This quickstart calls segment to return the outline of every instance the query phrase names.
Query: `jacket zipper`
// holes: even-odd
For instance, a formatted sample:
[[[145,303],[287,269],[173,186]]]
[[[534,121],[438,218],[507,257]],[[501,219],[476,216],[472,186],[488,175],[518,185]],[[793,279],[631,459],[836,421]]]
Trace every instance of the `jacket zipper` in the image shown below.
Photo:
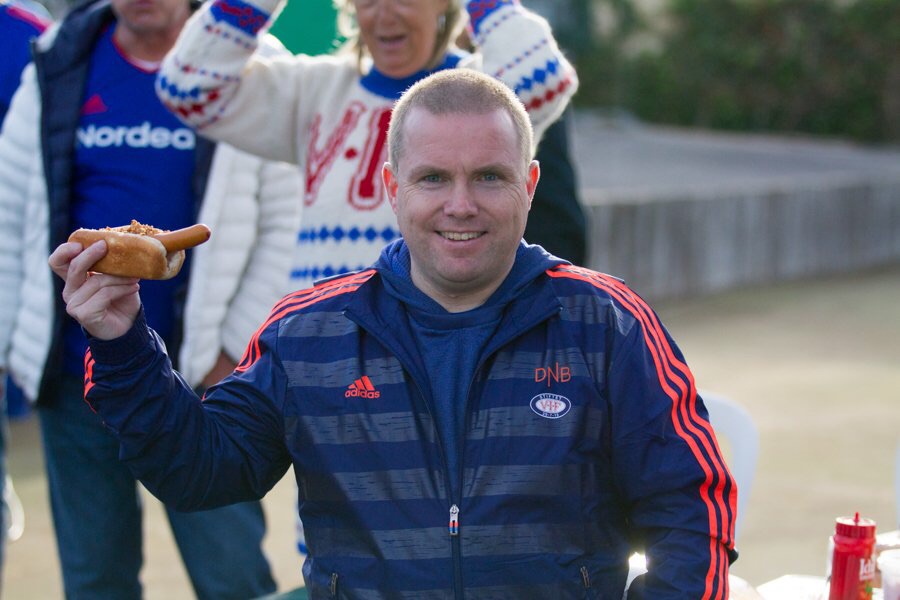
[[[498,342],[487,346],[489,350],[483,359],[476,366],[466,394],[464,415],[463,434],[460,444],[458,461],[459,465],[458,482],[460,487],[458,500],[453,502],[455,495],[450,481],[449,466],[447,454],[439,435],[437,435],[437,444],[443,459],[446,489],[451,503],[449,510],[450,518],[448,532],[451,539],[451,553],[453,562],[455,598],[464,599],[461,558],[461,551],[459,537],[459,509],[458,505],[461,501],[463,480],[465,443],[467,435],[469,416],[468,406],[473,384],[486,362],[486,358],[494,355],[499,348],[505,345],[528,329],[536,326],[560,311],[560,307],[538,319],[527,328],[518,328],[515,333],[506,336]],[[412,371],[403,367],[410,374],[411,378],[430,416],[434,422],[434,415],[428,399],[424,394],[420,385],[412,375]],[[392,344],[387,344],[380,336],[367,327],[355,317],[349,317],[387,348],[392,348]],[[332,590],[336,590],[337,580],[336,572],[332,577]],[[399,359],[399,355],[394,351],[394,355]],[[585,577],[585,569],[581,574]]]
[[[449,511],[450,517],[448,530],[451,541],[451,552],[454,574],[454,585],[457,597],[462,598],[460,553],[458,531],[459,527],[458,516],[459,512],[458,505],[452,501],[454,495],[450,478],[448,456],[435,426],[436,439],[444,467],[445,484],[448,498],[452,503]],[[434,416],[428,399],[424,394],[420,385],[412,375],[412,371],[407,370],[410,374],[413,382],[423,402],[430,417],[434,422]]]
[[[463,575],[462,570],[459,531],[460,522],[459,517],[460,510],[458,505],[461,501],[465,466],[464,459],[468,431],[470,412],[469,407],[473,386],[479,374],[490,357],[494,355],[498,350],[516,336],[512,336],[496,344],[489,343],[486,347],[487,351],[475,368],[466,393],[462,436],[460,440],[459,447],[457,482],[459,486],[457,503],[450,504],[450,521],[449,534],[451,538],[454,574],[454,584],[456,591],[455,596],[461,600],[464,598]],[[450,490],[451,502],[454,495],[448,484],[448,490]]]
[[[461,600],[464,599],[464,595],[461,549],[461,544],[459,536],[460,514],[459,505],[462,501],[462,491],[465,467],[464,460],[465,450],[469,421],[469,405],[473,385],[485,361],[481,361],[476,366],[466,391],[463,415],[463,431],[458,447],[459,456],[457,458],[458,465],[457,482],[459,488],[456,495],[451,489],[451,503],[454,496],[458,500],[450,506],[450,522],[449,533],[451,537],[454,577],[455,597]]]
[[[580,571],[582,576],[585,589],[590,589],[591,585],[590,578],[588,570],[586,566],[581,566]]]
[[[334,571],[331,576],[330,591],[332,598],[336,598],[337,594],[338,574]]]
[[[456,504],[452,504],[449,511],[449,536],[458,536],[459,520],[459,509]]]

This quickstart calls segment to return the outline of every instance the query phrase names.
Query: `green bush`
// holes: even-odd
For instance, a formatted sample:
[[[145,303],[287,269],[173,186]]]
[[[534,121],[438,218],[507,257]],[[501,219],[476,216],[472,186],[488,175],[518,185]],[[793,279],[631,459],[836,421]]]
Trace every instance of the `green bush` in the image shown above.
[[[662,38],[659,50],[628,54],[624,49],[629,35],[638,30],[631,21],[631,32],[620,31],[604,40],[596,40],[575,58],[583,84],[577,100],[583,105],[624,107],[647,121],[751,131],[792,131],[842,136],[871,141],[900,140],[900,0],[858,0],[849,3],[826,0],[670,0],[669,9],[673,25]]]

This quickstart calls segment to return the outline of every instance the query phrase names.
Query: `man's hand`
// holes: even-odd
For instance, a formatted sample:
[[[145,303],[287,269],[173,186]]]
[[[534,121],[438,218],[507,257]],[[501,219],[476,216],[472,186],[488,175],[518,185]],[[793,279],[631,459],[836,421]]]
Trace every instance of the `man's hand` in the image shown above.
[[[62,293],[67,313],[75,319],[94,337],[105,340],[113,339],[125,334],[131,327],[140,309],[139,284],[137,279],[105,275],[89,272],[89,268],[105,255],[107,250],[105,242],[99,241],[84,249],[80,243],[63,243],[51,255],[48,262],[52,270],[66,282]]]

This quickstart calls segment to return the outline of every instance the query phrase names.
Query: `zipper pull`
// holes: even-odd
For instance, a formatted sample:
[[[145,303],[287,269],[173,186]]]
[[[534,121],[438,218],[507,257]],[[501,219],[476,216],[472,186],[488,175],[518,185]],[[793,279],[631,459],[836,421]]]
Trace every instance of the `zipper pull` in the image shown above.
[[[454,504],[450,507],[449,516],[450,514],[449,527],[449,532],[450,536],[458,536],[459,520],[459,510],[458,505]]]

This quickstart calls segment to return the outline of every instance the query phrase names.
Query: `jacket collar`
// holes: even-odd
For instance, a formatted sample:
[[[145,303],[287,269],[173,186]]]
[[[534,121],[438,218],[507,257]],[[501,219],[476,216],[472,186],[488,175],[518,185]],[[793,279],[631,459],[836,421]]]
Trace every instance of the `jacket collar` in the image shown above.
[[[353,293],[348,295],[343,309],[345,315],[386,346],[411,373],[414,378],[424,385],[429,381],[408,324],[408,318],[403,305],[385,290],[381,275],[376,272]],[[545,274],[539,276],[506,305],[498,330],[485,349],[485,357],[491,355],[507,343],[561,311],[562,304],[555,291],[552,279]]]

